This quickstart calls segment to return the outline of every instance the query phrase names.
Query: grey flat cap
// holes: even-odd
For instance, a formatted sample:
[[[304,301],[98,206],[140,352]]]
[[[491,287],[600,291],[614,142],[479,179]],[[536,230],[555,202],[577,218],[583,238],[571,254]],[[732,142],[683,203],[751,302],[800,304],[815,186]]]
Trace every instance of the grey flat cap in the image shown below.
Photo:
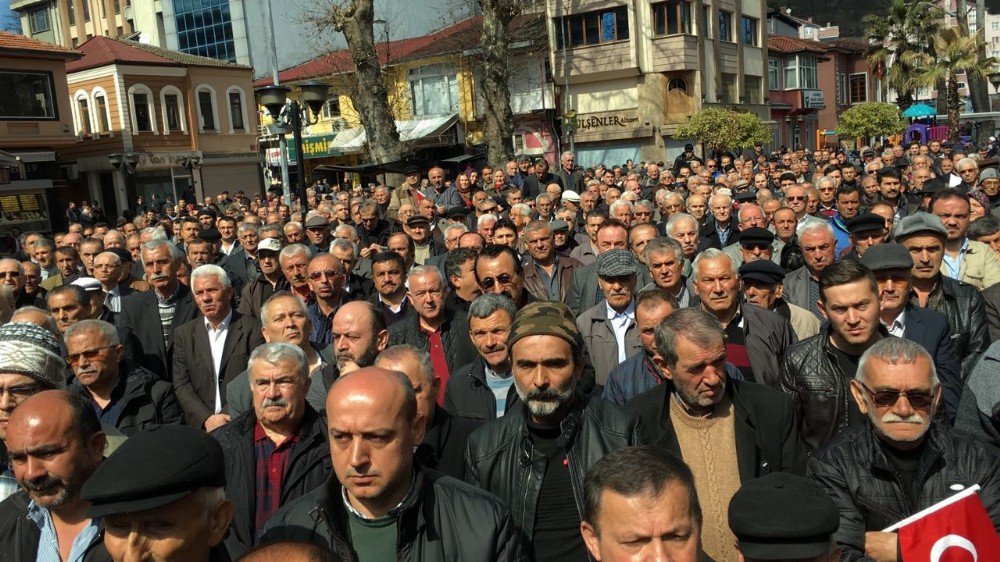
[[[918,212],[914,214],[903,218],[896,223],[893,234],[896,241],[899,241],[911,235],[924,232],[936,234],[942,237],[947,237],[947,231],[938,216],[924,212]]]
[[[633,253],[627,250],[611,250],[597,255],[597,273],[599,277],[618,277],[637,274],[638,262]]]
[[[882,244],[877,244],[867,249],[861,259],[861,263],[873,271],[878,271],[892,269],[911,269],[914,262],[909,252],[904,246],[894,243],[884,243]]]

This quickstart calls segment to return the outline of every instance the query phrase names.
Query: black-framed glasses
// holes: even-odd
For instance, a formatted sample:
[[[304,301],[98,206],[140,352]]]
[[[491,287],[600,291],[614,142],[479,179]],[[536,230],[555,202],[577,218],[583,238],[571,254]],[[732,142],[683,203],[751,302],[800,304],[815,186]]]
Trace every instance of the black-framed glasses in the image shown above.
[[[513,275],[507,274],[499,274],[496,278],[490,277],[481,280],[481,284],[484,289],[490,290],[497,284],[501,285],[501,286],[509,284],[513,279]]]
[[[110,346],[103,346],[72,354],[69,354],[65,357],[67,364],[72,365],[76,364],[81,358],[85,358],[89,361],[96,359],[102,351],[114,347],[109,345]]]
[[[332,279],[338,278],[343,276],[343,272],[340,272],[332,270],[325,270],[323,271],[315,271],[309,274],[309,278],[313,280],[318,280],[324,277]]]
[[[0,388],[0,399],[6,395],[9,400],[16,402],[22,401],[30,397],[41,390],[41,386],[37,384],[25,384],[23,385],[19,385]]]
[[[933,393],[921,391],[908,391],[892,389],[874,391],[863,382],[859,382],[860,385],[872,399],[877,408],[889,408],[894,406],[898,401],[900,397],[905,396],[910,406],[916,409],[924,410],[929,409],[933,402]]]

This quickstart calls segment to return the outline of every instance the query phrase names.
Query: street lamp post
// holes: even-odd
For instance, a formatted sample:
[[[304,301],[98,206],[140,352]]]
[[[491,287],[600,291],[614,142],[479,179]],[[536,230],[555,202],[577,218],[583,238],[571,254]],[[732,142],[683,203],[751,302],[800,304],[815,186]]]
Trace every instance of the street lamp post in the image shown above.
[[[195,193],[194,184],[194,170],[201,167],[202,162],[200,156],[196,155],[182,157],[179,161],[180,165],[188,171],[188,186],[192,193]],[[204,182],[202,182],[202,193],[204,196]]]
[[[308,212],[308,201],[306,191],[304,155],[302,137],[303,121],[310,126],[318,121],[324,103],[326,103],[329,87],[327,83],[317,80],[310,80],[299,84],[301,101],[306,103],[312,115],[303,115],[304,111],[298,100],[288,99],[289,87],[280,85],[263,86],[255,90],[261,101],[284,134],[289,128],[292,132],[296,151],[297,179],[297,191],[299,195],[301,208]]]
[[[125,208],[129,208],[134,202],[129,200],[136,197],[134,190],[130,190],[130,183],[129,178],[135,173],[139,163],[138,158],[135,154],[116,153],[112,154],[107,157],[109,162],[115,170],[121,175],[125,191]]]

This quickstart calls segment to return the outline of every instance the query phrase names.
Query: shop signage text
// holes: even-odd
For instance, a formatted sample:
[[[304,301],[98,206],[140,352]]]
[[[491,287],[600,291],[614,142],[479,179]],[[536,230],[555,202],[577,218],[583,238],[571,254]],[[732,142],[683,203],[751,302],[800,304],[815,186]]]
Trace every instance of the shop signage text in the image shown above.
[[[632,114],[610,113],[594,114],[577,117],[578,128],[581,130],[604,129],[609,128],[620,128],[634,126],[639,120],[639,116]]]

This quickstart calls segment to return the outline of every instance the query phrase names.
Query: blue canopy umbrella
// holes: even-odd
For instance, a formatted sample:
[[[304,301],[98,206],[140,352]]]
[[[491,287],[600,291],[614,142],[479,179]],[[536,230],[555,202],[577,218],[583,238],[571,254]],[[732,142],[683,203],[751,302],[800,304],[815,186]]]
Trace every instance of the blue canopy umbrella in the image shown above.
[[[903,117],[912,118],[932,117],[937,115],[937,110],[929,105],[920,103],[912,105],[905,110],[902,114]]]

